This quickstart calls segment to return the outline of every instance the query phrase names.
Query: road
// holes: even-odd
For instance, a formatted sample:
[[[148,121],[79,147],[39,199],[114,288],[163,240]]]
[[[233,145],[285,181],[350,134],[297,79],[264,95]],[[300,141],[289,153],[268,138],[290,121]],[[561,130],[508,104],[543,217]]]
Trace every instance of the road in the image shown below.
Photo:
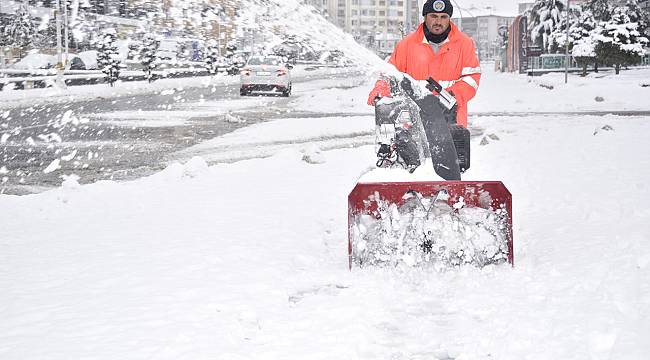
[[[64,174],[76,174],[81,184],[104,180],[126,180],[148,175],[165,168],[174,159],[172,155],[183,149],[249,125],[278,118],[322,116],[317,113],[298,113],[287,106],[291,99],[275,96],[257,96],[240,98],[238,85],[211,86],[177,89],[158,93],[31,106],[0,111],[0,135],[6,134],[0,143],[0,192],[7,194],[27,194],[43,191],[60,185]],[[316,81],[322,81],[323,77],[312,76],[293,79],[294,93]],[[350,78],[350,73],[326,75],[328,79]],[[361,80],[361,74],[352,74]],[[340,116],[356,114],[334,114]]]

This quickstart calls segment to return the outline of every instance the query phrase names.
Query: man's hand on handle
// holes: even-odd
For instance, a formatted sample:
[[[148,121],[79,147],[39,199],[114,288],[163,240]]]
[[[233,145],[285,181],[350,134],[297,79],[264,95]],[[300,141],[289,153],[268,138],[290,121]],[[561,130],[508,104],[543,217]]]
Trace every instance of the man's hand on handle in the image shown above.
[[[381,79],[377,80],[374,87],[369,94],[368,101],[368,105],[373,106],[375,105],[376,101],[384,97],[391,97],[391,88],[389,84],[386,80]]]

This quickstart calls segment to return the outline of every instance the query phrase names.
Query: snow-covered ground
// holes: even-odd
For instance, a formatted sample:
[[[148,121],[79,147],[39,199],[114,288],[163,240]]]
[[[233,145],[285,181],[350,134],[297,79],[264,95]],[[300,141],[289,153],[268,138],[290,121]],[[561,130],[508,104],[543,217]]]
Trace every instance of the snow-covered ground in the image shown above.
[[[309,89],[293,98],[296,110],[332,111],[332,117],[285,119],[250,126],[190,149],[185,163],[176,163],[150,177],[123,183],[105,181],[80,187],[70,175],[58,189],[35,195],[0,197],[0,359],[558,359],[646,359],[650,350],[650,184],[650,160],[645,146],[650,128],[650,116],[534,114],[535,112],[647,110],[650,88],[638,85],[650,78],[648,69],[580,78],[571,75],[567,86],[559,75],[538,78],[492,73],[487,65],[478,97],[470,105],[472,131],[492,135],[483,146],[479,136],[472,142],[472,165],[465,180],[502,180],[513,194],[516,267],[458,268],[443,272],[408,268],[347,269],[347,195],[359,177],[375,163],[372,143],[373,111],[364,103],[371,84],[341,80],[349,89]],[[207,166],[224,148],[248,152],[238,161]],[[525,116],[487,115],[504,111],[531,112]],[[339,118],[335,113],[358,114]]]

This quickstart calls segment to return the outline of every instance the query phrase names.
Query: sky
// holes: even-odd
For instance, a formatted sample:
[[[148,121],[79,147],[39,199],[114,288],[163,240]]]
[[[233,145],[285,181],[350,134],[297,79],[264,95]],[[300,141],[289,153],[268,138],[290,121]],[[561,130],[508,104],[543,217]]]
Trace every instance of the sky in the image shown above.
[[[527,1],[513,0],[453,0],[452,4],[454,7],[454,17],[461,15],[470,17],[474,16],[490,14],[505,16],[514,16],[518,15],[518,3],[524,3]],[[456,10],[460,7],[460,11]]]

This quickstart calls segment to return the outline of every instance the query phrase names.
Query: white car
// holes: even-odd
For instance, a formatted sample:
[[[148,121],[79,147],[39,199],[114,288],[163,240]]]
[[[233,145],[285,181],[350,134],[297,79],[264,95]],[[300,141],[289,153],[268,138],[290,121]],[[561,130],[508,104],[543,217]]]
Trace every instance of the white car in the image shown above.
[[[279,93],[283,96],[287,97],[290,95],[292,86],[290,70],[291,66],[286,65],[282,58],[277,56],[251,56],[246,64],[240,71],[240,95],[245,96],[257,91],[275,93]]]

